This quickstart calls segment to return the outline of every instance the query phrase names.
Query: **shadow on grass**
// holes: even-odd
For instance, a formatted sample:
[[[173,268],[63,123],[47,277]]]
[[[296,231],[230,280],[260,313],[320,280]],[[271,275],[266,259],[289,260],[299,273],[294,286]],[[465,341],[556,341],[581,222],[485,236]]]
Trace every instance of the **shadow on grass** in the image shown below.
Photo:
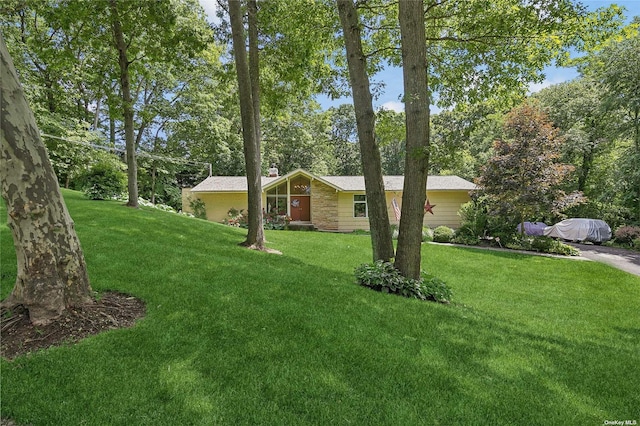
[[[602,424],[605,419],[636,419],[638,405],[636,367],[640,362],[636,329],[611,323],[611,336],[605,339],[566,334],[522,324],[497,312],[458,304],[443,306],[377,293],[355,285],[351,272],[342,266],[339,252],[325,265],[311,253],[297,252],[278,257],[237,247],[245,231],[179,218],[159,220],[157,228],[147,229],[137,218],[154,223],[162,212],[121,212],[118,206],[86,210],[70,202],[96,289],[115,288],[147,299],[148,316],[133,329],[115,331],[90,338],[73,347],[54,349],[3,363],[2,413],[29,424],[402,424]],[[350,238],[340,240],[360,257],[369,256],[369,242]],[[514,258],[512,254],[493,253],[481,259]],[[436,263],[432,268],[447,275],[453,272]],[[476,275],[488,260],[465,272]],[[290,237],[273,234],[275,245]]]

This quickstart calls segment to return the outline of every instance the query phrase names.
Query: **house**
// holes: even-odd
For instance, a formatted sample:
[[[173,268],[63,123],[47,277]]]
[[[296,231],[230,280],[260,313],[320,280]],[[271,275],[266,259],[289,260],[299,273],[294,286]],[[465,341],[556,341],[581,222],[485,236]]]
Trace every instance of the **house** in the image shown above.
[[[368,213],[363,176],[317,176],[302,169],[298,169],[285,175],[262,177],[262,201],[265,211],[288,215],[292,221],[310,225],[320,230],[345,232],[369,229]],[[194,187],[183,189],[183,210],[189,212],[189,199],[198,198],[204,202],[208,220],[221,222],[226,218],[230,208],[247,210],[247,179],[242,176],[210,176]],[[460,218],[457,213],[461,205],[470,200],[469,192],[476,188],[474,184],[457,176],[429,176],[426,190],[430,211],[425,214],[424,224],[432,228],[441,225],[457,228],[460,224]],[[393,207],[394,201],[401,208],[404,176],[384,176],[386,200],[390,220],[393,225],[398,223]]]

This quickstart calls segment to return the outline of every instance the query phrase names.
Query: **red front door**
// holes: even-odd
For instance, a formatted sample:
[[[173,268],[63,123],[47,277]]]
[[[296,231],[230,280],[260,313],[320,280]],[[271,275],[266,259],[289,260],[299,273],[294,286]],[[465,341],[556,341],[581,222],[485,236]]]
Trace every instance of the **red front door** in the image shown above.
[[[291,221],[310,221],[310,197],[308,196],[292,195],[290,198],[290,203]]]

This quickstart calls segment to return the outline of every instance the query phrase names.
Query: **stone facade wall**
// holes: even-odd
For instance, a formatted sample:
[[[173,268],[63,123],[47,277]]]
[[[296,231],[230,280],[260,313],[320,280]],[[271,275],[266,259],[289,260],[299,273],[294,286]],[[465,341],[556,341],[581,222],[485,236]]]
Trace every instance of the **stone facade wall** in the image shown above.
[[[316,180],[311,181],[311,220],[315,227],[320,230],[331,230],[335,231],[339,229],[338,212],[338,195],[335,189]]]

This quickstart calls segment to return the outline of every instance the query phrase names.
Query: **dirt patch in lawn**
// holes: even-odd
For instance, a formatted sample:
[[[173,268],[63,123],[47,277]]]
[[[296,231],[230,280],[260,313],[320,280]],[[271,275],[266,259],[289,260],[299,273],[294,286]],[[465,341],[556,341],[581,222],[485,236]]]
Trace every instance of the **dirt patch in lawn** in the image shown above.
[[[107,292],[94,304],[81,307],[68,309],[56,320],[45,326],[35,326],[31,324],[27,310],[22,305],[12,309],[3,308],[0,312],[0,353],[3,358],[11,359],[24,354],[42,349],[74,343],[84,338],[104,331],[133,326],[136,320],[144,316],[147,311],[144,302],[132,296],[116,292]]]

